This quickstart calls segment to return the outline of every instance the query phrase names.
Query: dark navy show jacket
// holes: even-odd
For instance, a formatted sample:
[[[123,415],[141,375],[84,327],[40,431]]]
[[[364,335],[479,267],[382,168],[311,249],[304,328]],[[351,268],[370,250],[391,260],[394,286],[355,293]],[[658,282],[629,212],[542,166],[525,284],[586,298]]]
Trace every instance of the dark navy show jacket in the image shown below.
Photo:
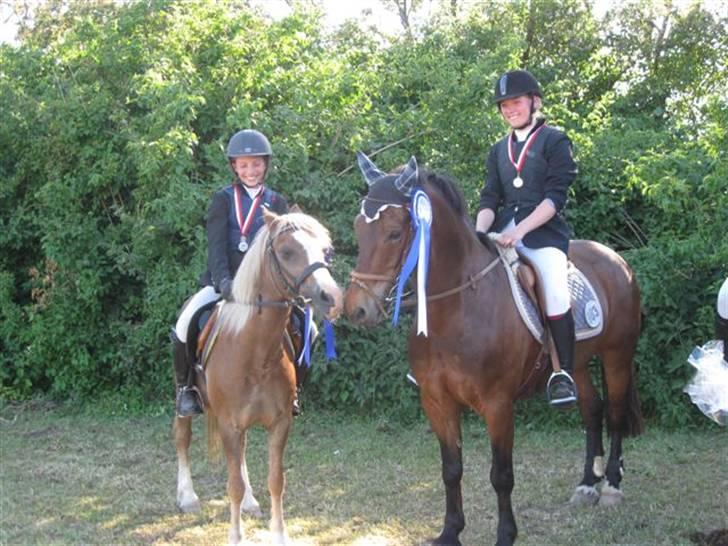
[[[543,225],[527,234],[522,241],[528,248],[556,247],[568,254],[570,230],[562,215],[567,199],[567,191],[577,175],[577,167],[572,155],[571,142],[563,132],[547,125],[543,119],[534,126],[529,135],[543,125],[527,153],[521,174],[524,184],[518,189],[512,183],[518,172],[508,156],[508,139],[513,139],[514,161],[518,158],[525,142],[516,142],[514,133],[510,133],[491,148],[486,167],[487,171],[486,183],[480,194],[479,211],[486,208],[492,209],[496,214],[491,230],[501,232],[513,218],[517,225],[530,214],[545,198],[549,198],[556,208],[557,214]]]

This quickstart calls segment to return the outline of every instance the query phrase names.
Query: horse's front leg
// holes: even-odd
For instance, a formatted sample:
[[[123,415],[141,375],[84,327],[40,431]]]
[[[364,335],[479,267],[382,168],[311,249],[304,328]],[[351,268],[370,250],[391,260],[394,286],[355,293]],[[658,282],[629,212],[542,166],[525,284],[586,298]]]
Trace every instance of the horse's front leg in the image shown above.
[[[285,527],[283,512],[282,499],[285,482],[283,466],[283,457],[293,417],[288,413],[268,429],[268,441],[269,461],[268,484],[271,500],[271,518],[270,522],[271,542],[277,545],[286,545],[290,543]]]
[[[485,410],[485,417],[491,441],[492,459],[490,477],[491,483],[497,494],[498,510],[497,546],[511,546],[515,540],[517,535],[517,528],[512,509],[511,496],[514,485],[514,479],[512,459],[513,440],[514,430],[513,403],[509,401],[496,404],[490,404]]]
[[[247,431],[242,434],[241,449],[241,466],[240,470],[244,486],[244,494],[241,506],[241,512],[260,518],[262,514],[259,503],[254,496],[250,482],[247,467],[246,459],[247,437]]]
[[[189,459],[189,448],[192,436],[191,423],[192,417],[174,417],[173,430],[178,461],[177,492],[177,504],[180,510],[185,513],[199,511],[201,507],[199,499],[193,488]]]
[[[245,487],[241,473],[241,450],[242,444],[241,435],[245,433],[242,432],[229,425],[224,426],[220,423],[220,433],[226,456],[228,476],[227,485],[227,491],[230,501],[230,518],[229,545],[238,545],[242,539],[240,510]]]
[[[437,400],[423,390],[422,395],[422,404],[429,420],[433,431],[436,435],[440,444],[442,468],[442,477],[445,488],[446,500],[446,510],[443,529],[440,535],[432,542],[436,545],[460,546],[459,535],[465,526],[465,522],[462,503],[461,481],[463,472],[461,430],[460,426],[461,410],[453,400],[449,399],[443,400],[441,395]]]

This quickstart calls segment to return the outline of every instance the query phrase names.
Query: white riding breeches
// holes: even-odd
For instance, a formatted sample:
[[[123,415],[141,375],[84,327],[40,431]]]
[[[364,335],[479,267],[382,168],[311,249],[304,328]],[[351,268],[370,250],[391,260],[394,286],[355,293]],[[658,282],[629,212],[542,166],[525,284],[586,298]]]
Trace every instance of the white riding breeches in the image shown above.
[[[566,254],[554,247],[547,247],[535,249],[526,246],[519,240],[516,246],[517,251],[528,259],[537,270],[539,280],[542,284],[545,298],[546,313],[548,317],[558,317],[566,313],[571,307],[568,285],[568,260]],[[516,223],[512,220],[504,230],[513,229]]]
[[[181,313],[175,325],[175,331],[179,340],[186,344],[189,324],[194,314],[202,307],[220,299],[221,295],[211,286],[205,286],[192,297]]]
[[[726,278],[721,287],[718,295],[716,307],[717,313],[724,319],[728,319],[728,278]]]

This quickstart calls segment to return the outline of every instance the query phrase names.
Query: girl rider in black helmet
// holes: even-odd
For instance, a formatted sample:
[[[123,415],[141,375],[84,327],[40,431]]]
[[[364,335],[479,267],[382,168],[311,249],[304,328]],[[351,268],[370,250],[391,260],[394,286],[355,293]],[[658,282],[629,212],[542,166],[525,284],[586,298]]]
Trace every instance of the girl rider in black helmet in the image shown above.
[[[485,185],[480,194],[480,204],[476,219],[476,230],[483,235],[490,230],[498,233],[497,243],[506,247],[514,247],[528,258],[538,270],[546,297],[546,311],[549,328],[555,344],[562,370],[552,374],[547,388],[549,401],[553,406],[564,407],[574,404],[577,397],[576,387],[572,379],[575,336],[567,279],[567,259],[570,231],[562,216],[567,199],[567,191],[577,175],[577,167],[572,156],[571,142],[563,132],[547,125],[540,113],[542,94],[538,82],[527,70],[515,70],[502,75],[495,84],[494,100],[502,117],[510,129],[507,135],[492,146],[487,162],[487,173]]]
[[[288,213],[287,199],[263,184],[269,168],[272,155],[272,148],[266,136],[255,130],[247,129],[235,133],[229,141],[226,153],[234,178],[233,182],[213,195],[208,211],[206,227],[208,243],[207,269],[200,278],[201,289],[186,303],[171,333],[174,349],[174,360],[177,389],[176,398],[176,412],[181,418],[203,412],[199,393],[194,385],[194,352],[188,345],[188,333],[191,320],[201,309],[211,306],[221,298],[231,299],[232,279],[256,233],[264,225],[262,209],[266,208],[278,214]],[[294,403],[294,413],[299,412],[297,399]]]

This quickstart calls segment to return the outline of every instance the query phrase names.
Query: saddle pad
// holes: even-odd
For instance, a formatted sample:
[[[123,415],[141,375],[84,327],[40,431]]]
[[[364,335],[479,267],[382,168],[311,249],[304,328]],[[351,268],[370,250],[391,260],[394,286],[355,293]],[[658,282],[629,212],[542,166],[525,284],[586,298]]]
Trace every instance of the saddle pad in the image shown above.
[[[573,263],[569,261],[568,274],[568,283],[575,326],[575,336],[577,341],[591,338],[601,333],[603,326],[603,316],[602,307],[590,281]],[[538,308],[516,278],[515,270],[521,263],[517,253],[514,249],[504,249],[496,245],[501,259],[504,263],[515,304],[524,322],[533,336],[540,342],[544,342],[544,328]]]

